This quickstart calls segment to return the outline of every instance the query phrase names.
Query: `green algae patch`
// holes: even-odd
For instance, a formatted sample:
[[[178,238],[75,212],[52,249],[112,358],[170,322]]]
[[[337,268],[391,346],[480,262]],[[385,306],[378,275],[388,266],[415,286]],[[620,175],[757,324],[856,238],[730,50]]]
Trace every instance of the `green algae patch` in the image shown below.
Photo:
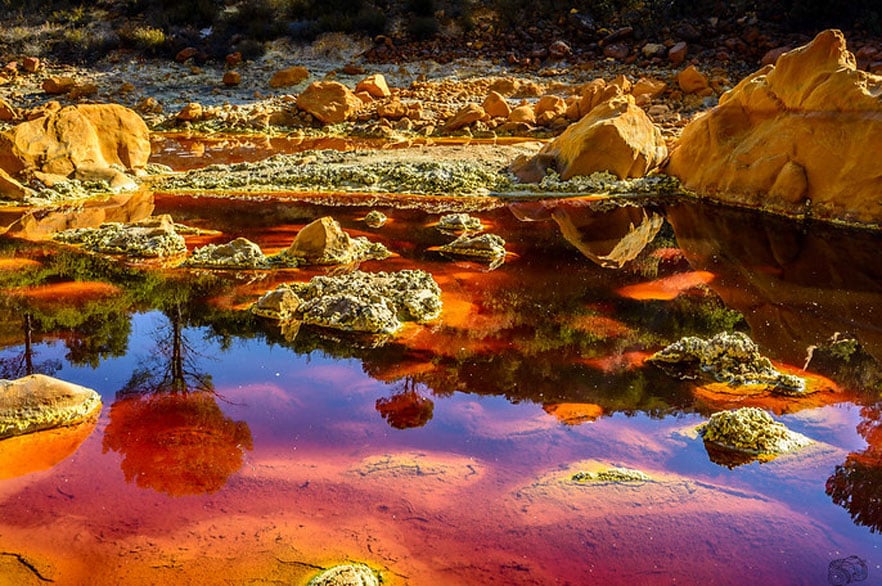
[[[781,454],[787,453],[812,444],[812,440],[801,434],[791,431],[781,423],[774,420],[768,412],[754,407],[745,407],[739,409],[719,412],[712,415],[709,421],[698,428],[699,434],[709,448],[719,448],[748,456],[748,460],[754,457],[762,461],[767,461]],[[711,456],[720,457],[719,451]]]
[[[78,423],[92,416],[101,408],[101,396],[93,390],[46,376],[37,374],[11,381],[7,380],[0,380],[0,439]]]
[[[641,471],[629,468],[612,466],[595,471],[581,471],[577,472],[571,476],[572,481],[581,484],[589,485],[606,484],[640,484],[652,481],[650,476]]]
[[[657,366],[672,376],[686,380],[707,376],[718,382],[723,382],[733,387],[756,385],[770,389],[777,394],[801,396],[806,390],[806,381],[802,378],[794,375],[782,373],[775,369],[769,359],[760,353],[757,345],[745,334],[738,332],[731,333],[723,332],[708,340],[691,336],[685,337],[649,357],[647,361]]]
[[[380,580],[376,572],[367,565],[358,563],[347,563],[338,565],[323,571],[308,582],[306,586],[379,586]]]

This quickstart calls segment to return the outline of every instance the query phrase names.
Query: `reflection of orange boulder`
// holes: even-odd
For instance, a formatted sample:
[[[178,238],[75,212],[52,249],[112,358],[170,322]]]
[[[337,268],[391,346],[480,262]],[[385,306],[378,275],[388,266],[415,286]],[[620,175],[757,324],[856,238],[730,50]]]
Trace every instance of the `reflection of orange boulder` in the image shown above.
[[[0,479],[12,478],[52,468],[73,454],[95,429],[98,418],[97,414],[76,425],[52,429],[6,439],[0,442]]]
[[[134,395],[117,400],[112,406],[103,444],[105,450],[117,451],[123,456],[121,467],[128,482],[134,481],[140,487],[149,488],[175,496],[216,492],[225,484],[229,476],[239,470],[243,462],[243,451],[252,449],[252,436],[246,423],[233,421],[221,411],[212,392],[190,392],[149,395]]]
[[[595,420],[603,415],[603,408],[599,405],[588,403],[552,403],[543,405],[543,409],[551,415],[555,416],[558,420],[567,425],[576,425]]]
[[[614,98],[595,107],[578,122],[571,125],[558,137],[546,146],[533,158],[516,160],[512,165],[512,170],[523,182],[535,182],[541,180],[547,168],[554,167],[562,179],[566,180],[578,175],[589,175],[596,172],[609,172],[621,179],[644,176],[658,166],[666,157],[667,149],[660,131],[636,104],[632,96],[627,95]]]
[[[882,77],[857,70],[854,55],[847,50],[845,37],[837,30],[822,31],[811,43],[782,55],[775,65],[767,65],[740,82],[734,89],[722,96],[717,107],[689,123],[672,151],[666,172],[679,178],[688,189],[718,201],[795,216],[810,215],[815,218],[862,224],[882,222],[882,209],[877,203],[882,184],[877,155],[882,149]]]

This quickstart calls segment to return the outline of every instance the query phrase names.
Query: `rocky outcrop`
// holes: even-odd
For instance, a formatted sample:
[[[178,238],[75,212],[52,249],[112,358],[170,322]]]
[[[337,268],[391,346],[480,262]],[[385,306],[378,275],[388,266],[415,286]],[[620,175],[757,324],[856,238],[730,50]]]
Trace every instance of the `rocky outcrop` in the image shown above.
[[[829,221],[862,225],[882,225],[882,206],[878,195],[882,192],[882,174],[878,154],[882,148],[882,77],[857,70],[854,55],[848,51],[843,33],[829,29],[817,35],[811,43],[781,55],[775,65],[767,65],[741,81],[736,87],[722,96],[718,106],[688,124],[673,149],[665,171],[681,180],[687,189],[717,201],[797,217],[806,216]]]
[[[331,81],[327,82],[315,82],[309,85],[297,98],[296,103],[298,108],[308,113],[325,124],[339,124],[353,117],[361,107],[362,102],[354,93],[341,83]]]
[[[245,238],[240,237],[224,244],[208,244],[194,250],[192,256],[186,261],[186,265],[210,268],[253,269],[267,268],[270,263],[257,244]]]
[[[792,451],[811,444],[813,441],[801,434],[793,432],[782,424],[774,420],[766,411],[753,407],[744,407],[737,410],[716,412],[707,423],[700,427],[699,432],[709,450],[723,450],[722,455],[719,451],[711,452],[712,460],[725,465],[742,464],[753,459],[770,460],[778,455]],[[725,454],[726,450],[735,454]]]
[[[177,230],[178,226],[169,215],[148,218],[132,224],[106,223],[97,228],[78,228],[64,231],[57,234],[54,239],[66,243],[80,245],[89,250],[106,254],[121,254],[134,257],[153,258],[161,258],[185,254],[187,249],[184,238]]]
[[[289,248],[280,255],[283,259],[302,265],[326,265],[339,264],[368,259],[382,259],[388,257],[390,253],[382,244],[369,242],[365,237],[352,238],[341,228],[338,222],[328,215],[312,222],[300,230]]]
[[[333,276],[316,276],[306,283],[285,284],[263,296],[252,309],[253,313],[279,319],[292,318],[305,324],[344,331],[369,334],[392,334],[402,327],[404,321],[426,322],[438,318],[441,310],[440,288],[429,273],[418,270],[405,270],[392,273],[368,273],[359,271]]]
[[[111,104],[88,104],[64,107],[56,111],[47,110],[45,115],[22,123],[0,135],[0,167],[15,179],[27,178],[38,172],[50,177],[107,181],[111,187],[131,188],[136,185],[123,171],[141,172],[147,163],[151,150],[148,128],[142,119],[133,111],[122,106]]]
[[[596,172],[610,172],[620,179],[644,176],[661,164],[667,155],[667,149],[660,131],[637,105],[631,95],[615,97],[596,106],[578,122],[571,125],[558,137],[544,147],[534,157],[517,159],[510,168],[522,182],[535,182],[541,180],[547,169],[553,168],[564,181],[578,175],[589,175]]]
[[[7,380],[0,381],[0,439],[57,427],[76,424],[96,414],[101,407],[101,397],[93,390],[46,376],[37,374],[11,381]]]
[[[780,394],[801,394],[805,388],[805,381],[797,376],[782,373],[776,370],[769,359],[761,355],[757,346],[747,335],[739,332],[729,333],[723,332],[707,340],[691,336],[683,338],[651,356],[647,361],[680,378],[693,379],[702,376],[709,376],[719,382],[725,382],[732,386],[757,385],[768,387]]]

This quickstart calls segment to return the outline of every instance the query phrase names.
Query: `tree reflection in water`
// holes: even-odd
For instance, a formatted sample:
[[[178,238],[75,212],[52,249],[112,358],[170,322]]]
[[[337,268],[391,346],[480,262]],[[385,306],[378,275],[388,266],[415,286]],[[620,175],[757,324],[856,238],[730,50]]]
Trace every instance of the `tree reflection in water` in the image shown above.
[[[61,362],[55,358],[38,362],[34,361],[34,329],[33,318],[31,312],[25,312],[22,317],[22,326],[24,337],[24,347],[21,353],[8,357],[0,358],[0,378],[11,380],[34,374],[42,374],[51,375],[62,368]]]
[[[433,417],[434,403],[431,399],[422,396],[416,391],[417,382],[408,376],[404,380],[400,391],[387,398],[381,398],[376,401],[375,407],[390,426],[396,429],[404,429],[422,427]]]
[[[210,375],[198,371],[193,360],[193,351],[184,334],[184,322],[181,304],[175,304],[165,311],[170,323],[169,335],[159,341],[157,351],[144,367],[134,372],[126,386],[118,393],[110,412],[110,422],[105,430],[103,449],[119,452],[123,457],[121,467],[127,481],[174,496],[215,492],[224,486],[230,476],[242,467],[245,450],[253,449],[251,431],[245,422],[232,420],[224,414],[217,402]]]
[[[868,445],[864,452],[851,452],[843,464],[837,465],[833,473],[826,482],[826,492],[836,504],[846,509],[856,523],[868,527],[873,533],[882,532],[882,401],[860,409],[863,419],[857,428],[858,433],[867,441]]]

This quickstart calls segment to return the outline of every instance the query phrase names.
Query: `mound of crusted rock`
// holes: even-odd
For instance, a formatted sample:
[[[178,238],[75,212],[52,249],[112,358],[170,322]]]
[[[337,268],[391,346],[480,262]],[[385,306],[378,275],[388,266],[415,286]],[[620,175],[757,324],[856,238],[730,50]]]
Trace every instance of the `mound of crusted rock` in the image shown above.
[[[766,459],[804,447],[812,443],[811,439],[792,431],[782,424],[776,421],[764,410],[752,407],[746,407],[735,410],[718,412],[712,415],[709,421],[700,428],[699,432],[705,442],[724,449]]]
[[[438,318],[442,307],[439,287],[430,274],[420,270],[403,270],[395,272],[368,273],[359,271],[333,276],[315,276],[309,282],[285,284],[266,294],[256,303],[252,310],[256,314],[281,320],[294,319],[306,324],[344,331],[371,334],[392,334],[402,327],[404,321],[426,322]]]
[[[96,414],[101,407],[101,397],[94,390],[46,376],[37,374],[14,380],[0,380],[0,439],[78,423]]]

